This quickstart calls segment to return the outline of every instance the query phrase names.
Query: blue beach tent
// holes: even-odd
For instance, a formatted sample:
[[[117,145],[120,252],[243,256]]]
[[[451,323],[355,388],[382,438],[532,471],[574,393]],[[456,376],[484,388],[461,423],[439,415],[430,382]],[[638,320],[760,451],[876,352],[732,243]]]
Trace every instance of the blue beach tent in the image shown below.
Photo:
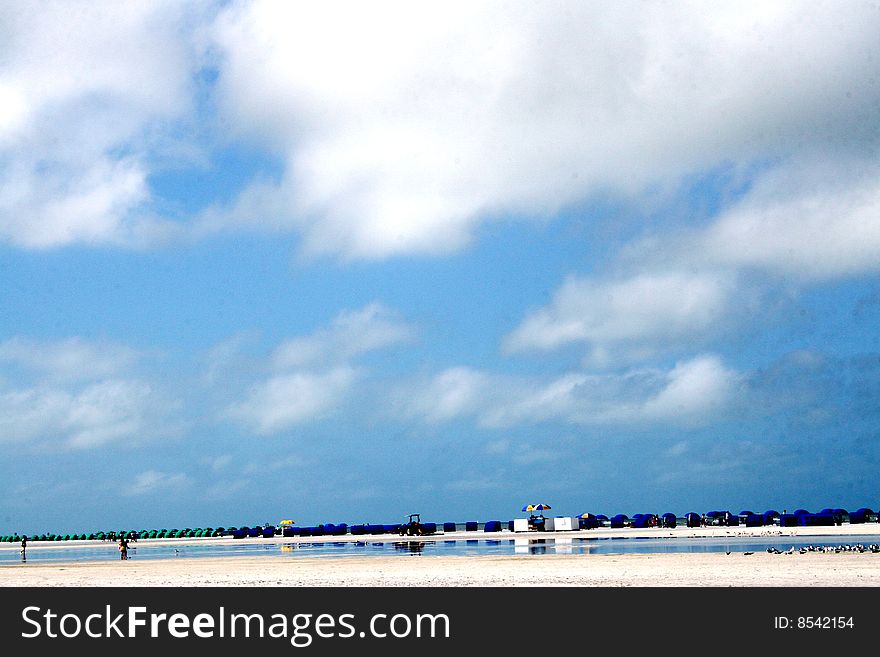
[[[747,515],[741,519],[743,524],[747,527],[759,527],[763,525],[763,517],[756,514],[752,513]]]
[[[699,527],[702,523],[702,519],[700,515],[695,512],[689,512],[685,514],[686,525],[688,528]]]
[[[776,524],[780,516],[779,512],[772,510],[768,510],[763,513],[763,525],[769,525]]]
[[[677,523],[677,516],[672,513],[664,513],[662,517],[662,526],[665,528],[672,528],[676,527]]]
[[[501,522],[494,520],[492,521],[487,521],[484,526],[484,532],[496,532],[501,531]]]
[[[600,527],[600,522],[598,516],[589,513],[585,513],[578,517],[578,523],[579,529],[594,529]]]
[[[443,525],[443,531],[446,532],[455,532],[457,528],[457,526],[455,522],[444,522]]]
[[[477,531],[478,529],[478,524],[480,524],[476,521],[469,521],[465,523],[465,527],[466,531]]]
[[[863,507],[858,509],[850,514],[850,524],[863,524],[868,522],[870,516],[874,515],[874,513],[871,509]]]
[[[622,528],[626,526],[629,521],[629,517],[624,514],[617,514],[610,519],[610,524],[611,528]]]
[[[833,515],[829,513],[823,513],[813,514],[807,513],[797,515],[798,525],[805,526],[832,526],[835,524]]]
[[[798,525],[798,516],[792,514],[782,513],[779,518],[779,522],[780,526],[787,527],[792,527]]]

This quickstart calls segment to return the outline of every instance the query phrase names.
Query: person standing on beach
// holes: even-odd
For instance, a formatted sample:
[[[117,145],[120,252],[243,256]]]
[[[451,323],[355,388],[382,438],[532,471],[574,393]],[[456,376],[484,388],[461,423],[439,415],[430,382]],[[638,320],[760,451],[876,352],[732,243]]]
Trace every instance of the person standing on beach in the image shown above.
[[[20,549],[21,557],[22,561],[26,561],[27,536],[23,534],[21,542],[21,551]]]
[[[127,554],[128,546],[126,538],[122,536],[119,541],[119,546],[120,556],[121,560],[127,560],[128,558]]]

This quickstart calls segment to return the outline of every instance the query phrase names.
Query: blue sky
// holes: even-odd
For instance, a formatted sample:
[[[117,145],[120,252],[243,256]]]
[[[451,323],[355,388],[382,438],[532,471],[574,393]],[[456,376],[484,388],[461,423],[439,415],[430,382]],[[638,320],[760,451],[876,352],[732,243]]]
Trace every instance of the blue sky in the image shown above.
[[[293,518],[298,522],[394,522],[415,511],[438,522],[513,518],[524,503],[546,501],[562,514],[879,506],[880,387],[880,9],[872,2],[678,3],[444,3],[440,5],[329,3],[316,7],[275,2],[93,3],[87,6],[4,2],[0,55],[0,533],[237,525]]]

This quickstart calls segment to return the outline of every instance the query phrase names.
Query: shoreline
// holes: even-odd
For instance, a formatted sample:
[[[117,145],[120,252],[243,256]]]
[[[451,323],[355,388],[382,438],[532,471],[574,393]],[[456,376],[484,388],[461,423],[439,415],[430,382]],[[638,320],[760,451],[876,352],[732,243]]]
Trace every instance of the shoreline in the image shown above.
[[[817,536],[876,535],[880,541],[880,523],[848,524],[837,526],[805,526],[783,527],[772,525],[757,527],[747,527],[741,526],[727,527],[718,526],[691,528],[681,526],[674,528],[615,529],[607,528],[568,531],[526,532],[516,532],[505,530],[495,532],[473,531],[440,532],[426,536],[403,536],[392,534],[290,537],[276,536],[269,538],[260,537],[237,539],[228,536],[220,537],[142,539],[135,541],[134,545],[213,545],[245,543],[260,544],[343,542],[385,542],[396,540],[411,542],[442,540],[494,540],[523,539],[534,540],[560,538],[613,538],[617,539],[634,538],[699,538],[706,537]],[[101,547],[112,545],[113,541],[103,540],[70,540],[49,542],[31,541],[28,545],[29,550]],[[0,543],[0,551],[19,551],[19,543]]]
[[[382,555],[334,557],[304,556],[291,559],[273,559],[251,556],[227,556],[114,561],[34,562],[0,565],[0,587],[174,587],[237,586],[260,587],[472,587],[549,586],[585,587],[731,587],[814,586],[837,587],[880,586],[880,553],[811,553],[799,554],[691,552],[646,554],[565,554],[490,556],[462,556]],[[562,532],[458,532],[421,537],[401,537],[393,535],[251,539],[213,538],[173,539],[144,539],[151,544],[162,542],[176,545],[219,544],[226,542],[289,543],[366,540],[378,541],[489,540],[575,538],[684,538],[786,536],[796,537],[835,538],[850,536],[880,536],[880,523],[826,527],[715,527],[633,530],[603,529]],[[77,541],[77,547],[108,547],[108,541]],[[66,546],[36,543],[28,549],[52,549]],[[17,550],[16,544],[6,544],[0,549]]]

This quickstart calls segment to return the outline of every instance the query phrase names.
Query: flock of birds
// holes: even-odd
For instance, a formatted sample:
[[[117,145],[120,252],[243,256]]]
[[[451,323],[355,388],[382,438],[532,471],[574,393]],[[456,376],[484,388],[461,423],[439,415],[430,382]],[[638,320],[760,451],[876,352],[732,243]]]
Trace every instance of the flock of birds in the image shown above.
[[[825,546],[821,545],[817,546],[812,545],[804,546],[797,550],[793,546],[787,550],[783,551],[775,547],[771,547],[767,548],[767,552],[773,554],[795,554],[793,553],[805,554],[810,552],[829,553],[843,553],[847,552],[866,553],[880,553],[880,545],[876,544],[862,545],[864,544],[856,544],[852,545],[847,544],[838,546]]]

